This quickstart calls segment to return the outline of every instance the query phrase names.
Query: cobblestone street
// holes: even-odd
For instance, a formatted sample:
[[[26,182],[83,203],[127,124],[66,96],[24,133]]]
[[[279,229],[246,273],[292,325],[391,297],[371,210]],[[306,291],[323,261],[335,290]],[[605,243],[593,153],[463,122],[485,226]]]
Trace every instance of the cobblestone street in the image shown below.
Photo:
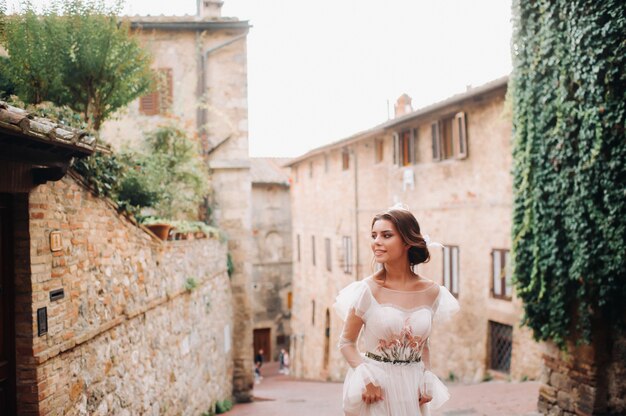
[[[295,380],[291,377],[278,374],[276,363],[269,363],[263,367],[264,377],[260,384],[255,385],[254,396],[258,399],[253,403],[236,405],[228,415],[237,416],[342,416],[341,405],[342,384]],[[539,382],[511,383],[496,381],[471,385],[450,384],[449,387],[452,398],[443,407],[433,412],[433,416],[524,416],[539,415],[536,411],[536,407]]]

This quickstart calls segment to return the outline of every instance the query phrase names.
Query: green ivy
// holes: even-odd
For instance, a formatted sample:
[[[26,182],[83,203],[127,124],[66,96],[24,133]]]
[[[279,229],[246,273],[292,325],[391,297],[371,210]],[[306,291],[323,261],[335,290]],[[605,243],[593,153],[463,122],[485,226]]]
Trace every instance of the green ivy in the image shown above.
[[[530,327],[538,340],[551,340],[561,347],[570,339],[580,342],[590,342],[593,323],[600,319],[616,329],[623,328],[626,292],[626,142],[624,131],[626,112],[626,10],[623,0],[556,0],[530,1],[514,0],[514,30],[512,48],[514,67],[509,92],[513,105],[514,198],[513,231],[514,274],[518,293],[524,303],[525,312],[524,323]]]

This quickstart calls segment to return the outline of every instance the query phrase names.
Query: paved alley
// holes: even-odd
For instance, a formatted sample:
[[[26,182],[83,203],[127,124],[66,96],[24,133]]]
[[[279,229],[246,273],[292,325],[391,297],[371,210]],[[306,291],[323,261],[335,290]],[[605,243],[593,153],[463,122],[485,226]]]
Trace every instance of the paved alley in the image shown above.
[[[256,402],[247,404],[238,404],[227,414],[231,416],[342,416],[341,404],[342,384],[338,383],[296,380],[291,377],[278,374],[278,367],[275,362],[264,365],[264,378],[260,384],[255,385],[254,394]],[[539,382],[512,383],[494,381],[472,385],[452,384],[449,387],[452,398],[441,408],[433,412],[433,416],[526,416],[537,415],[536,406]]]

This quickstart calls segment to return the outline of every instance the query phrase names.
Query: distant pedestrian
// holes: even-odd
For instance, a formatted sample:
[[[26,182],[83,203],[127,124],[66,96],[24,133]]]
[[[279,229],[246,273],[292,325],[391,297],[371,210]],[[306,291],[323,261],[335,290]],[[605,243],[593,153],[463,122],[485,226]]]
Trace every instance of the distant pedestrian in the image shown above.
[[[284,364],[284,374],[287,375],[290,373],[289,367],[290,365],[290,359],[288,351],[285,351],[284,354],[283,358]]]
[[[258,384],[263,378],[262,374],[261,373],[261,368],[263,364],[264,359],[263,355],[264,351],[261,347],[255,357],[255,383]]]
[[[283,348],[282,348],[279,355],[279,373],[284,374],[289,374],[289,364],[290,364],[288,352]]]

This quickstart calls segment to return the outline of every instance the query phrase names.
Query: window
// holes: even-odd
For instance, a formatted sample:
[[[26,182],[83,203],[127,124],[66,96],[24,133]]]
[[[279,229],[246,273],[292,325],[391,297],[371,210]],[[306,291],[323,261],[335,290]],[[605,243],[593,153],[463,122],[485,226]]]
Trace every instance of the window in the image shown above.
[[[299,233],[296,237],[296,243],[297,261],[300,262],[301,258],[301,248],[300,237]]]
[[[489,368],[495,370],[507,373],[509,373],[512,353],[512,326],[489,321]]]
[[[313,325],[315,325],[315,300],[312,300],[311,302],[312,306],[311,323]]]
[[[347,149],[343,149],[342,152],[342,170],[348,170],[350,167],[350,157],[349,150]]]
[[[494,249],[492,252],[492,265],[491,292],[493,297],[507,300],[511,300],[512,290],[510,260],[510,251],[503,249]]]
[[[345,236],[342,239],[343,253],[344,257],[343,258],[343,267],[344,273],[348,274],[352,274],[352,242],[351,237]]]
[[[465,113],[460,112],[452,116],[443,118],[431,124],[431,131],[433,160],[437,161],[454,158],[461,159],[466,158],[468,154],[467,143],[467,135]]]
[[[313,236],[311,236],[311,241],[312,247],[311,245],[312,260],[312,264],[315,265],[316,265],[316,261],[315,244],[315,237]]]
[[[293,295],[291,291],[290,290],[287,294],[287,307],[289,311],[291,311],[293,303]]]
[[[327,154],[324,154],[324,169],[325,173],[328,173],[329,169],[329,158]]]
[[[326,238],[325,241],[326,261],[326,268],[329,272],[330,271],[332,270],[331,251],[331,240],[328,238]]]
[[[139,104],[139,110],[141,114],[150,116],[154,115],[165,114],[171,111],[173,100],[173,91],[172,68],[159,68],[157,71],[157,77],[155,90],[141,97]]]
[[[443,285],[456,297],[459,293],[459,246],[445,246],[443,249]]]
[[[384,143],[383,139],[375,139],[374,142],[374,150],[375,158],[374,163],[379,163],[383,161],[383,157]]]
[[[309,162],[309,178],[313,178],[313,162],[311,162],[313,161]]]
[[[408,129],[394,135],[394,164],[401,166],[407,166],[416,163],[417,159],[416,154],[417,144],[416,146],[417,138],[417,129]]]
[[[453,142],[452,138],[453,124],[453,118],[447,118],[439,122],[440,129],[441,151],[441,159],[447,159],[452,158],[453,154]]]

